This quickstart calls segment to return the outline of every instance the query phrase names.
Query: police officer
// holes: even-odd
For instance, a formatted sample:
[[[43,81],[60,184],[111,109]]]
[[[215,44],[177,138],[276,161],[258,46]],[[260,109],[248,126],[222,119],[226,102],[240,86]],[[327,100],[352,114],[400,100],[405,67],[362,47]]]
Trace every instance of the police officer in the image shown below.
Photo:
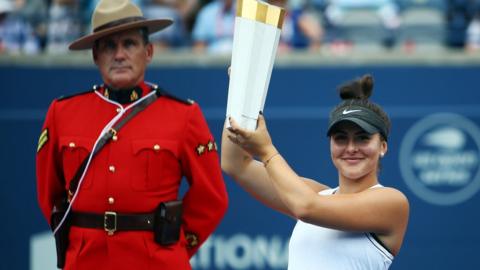
[[[103,83],[90,91],[54,100],[47,113],[37,148],[37,170],[38,200],[42,211],[49,223],[54,204],[66,196],[69,201],[70,209],[60,225],[52,228],[57,234],[59,228],[69,228],[64,269],[191,269],[189,260],[220,222],[227,208],[227,195],[220,168],[216,144],[199,107],[196,103],[179,99],[165,93],[155,86],[144,81],[145,68],[153,56],[153,48],[148,39],[148,35],[163,29],[172,23],[169,19],[147,20],[143,18],[141,10],[129,0],[101,0],[93,12],[92,20],[93,32],[73,42],[69,48],[73,50],[92,49],[93,59],[101,74]],[[176,239],[174,228],[159,227],[156,217],[159,205],[177,200],[181,180],[184,175],[190,187],[183,197],[183,210],[178,240],[165,244],[159,243],[156,233],[160,228],[161,237]],[[175,224],[175,216],[179,212],[173,212],[171,221]],[[123,127],[118,128],[118,123],[124,121]],[[146,99],[152,102],[145,106]],[[108,135],[108,141],[101,142]]]

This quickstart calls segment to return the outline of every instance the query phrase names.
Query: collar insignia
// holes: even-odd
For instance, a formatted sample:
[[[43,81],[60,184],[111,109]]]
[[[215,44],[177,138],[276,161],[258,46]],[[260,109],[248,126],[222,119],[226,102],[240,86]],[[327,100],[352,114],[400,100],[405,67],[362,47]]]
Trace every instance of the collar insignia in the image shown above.
[[[130,100],[131,102],[136,101],[139,97],[138,92],[137,94],[137,90],[136,92],[135,89],[131,92],[130,96]]]
[[[112,89],[107,86],[106,85],[104,91],[103,95],[107,98],[113,101],[117,102],[121,104],[127,104],[133,102],[137,100],[141,97],[143,93],[142,89],[138,86],[131,89],[120,89],[116,90]]]

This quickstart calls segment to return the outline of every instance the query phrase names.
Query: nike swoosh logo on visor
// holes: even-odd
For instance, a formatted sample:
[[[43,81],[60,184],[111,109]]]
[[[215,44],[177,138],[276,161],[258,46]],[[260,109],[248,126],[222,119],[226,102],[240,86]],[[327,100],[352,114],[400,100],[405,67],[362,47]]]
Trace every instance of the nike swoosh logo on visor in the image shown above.
[[[344,115],[349,114],[355,112],[359,112],[362,110],[346,110],[346,109],[341,113]]]

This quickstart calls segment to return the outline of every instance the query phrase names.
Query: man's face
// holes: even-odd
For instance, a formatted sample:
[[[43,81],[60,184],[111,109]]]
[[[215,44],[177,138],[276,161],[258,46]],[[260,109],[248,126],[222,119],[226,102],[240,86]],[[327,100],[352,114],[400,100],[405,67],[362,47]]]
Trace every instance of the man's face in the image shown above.
[[[94,62],[98,67],[104,81],[108,85],[117,89],[131,88],[143,81],[146,67],[153,57],[153,48],[152,44],[144,44],[143,38],[139,29],[135,29],[126,31],[107,36],[98,40],[97,45],[93,49]]]

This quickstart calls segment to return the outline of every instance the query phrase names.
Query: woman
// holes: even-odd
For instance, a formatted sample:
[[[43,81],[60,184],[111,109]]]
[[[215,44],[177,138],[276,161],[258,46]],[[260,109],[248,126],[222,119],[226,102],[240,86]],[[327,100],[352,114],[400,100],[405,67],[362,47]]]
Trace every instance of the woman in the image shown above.
[[[325,269],[388,269],[394,257],[399,252],[408,223],[409,207],[408,200],[400,191],[380,185],[377,177],[381,159],[387,151],[387,141],[390,128],[390,120],[381,107],[369,100],[373,87],[373,79],[369,74],[359,79],[348,83],[339,88],[342,101],[331,113],[328,130],[332,160],[338,171],[339,186],[332,189],[324,185],[297,175],[274,146],[266,127],[264,117],[260,114],[257,131],[252,132],[246,131],[238,126],[234,119],[229,118],[231,128],[224,129],[222,141],[222,169],[241,186],[259,200],[268,206],[298,220],[291,237],[289,247],[289,270]]]

